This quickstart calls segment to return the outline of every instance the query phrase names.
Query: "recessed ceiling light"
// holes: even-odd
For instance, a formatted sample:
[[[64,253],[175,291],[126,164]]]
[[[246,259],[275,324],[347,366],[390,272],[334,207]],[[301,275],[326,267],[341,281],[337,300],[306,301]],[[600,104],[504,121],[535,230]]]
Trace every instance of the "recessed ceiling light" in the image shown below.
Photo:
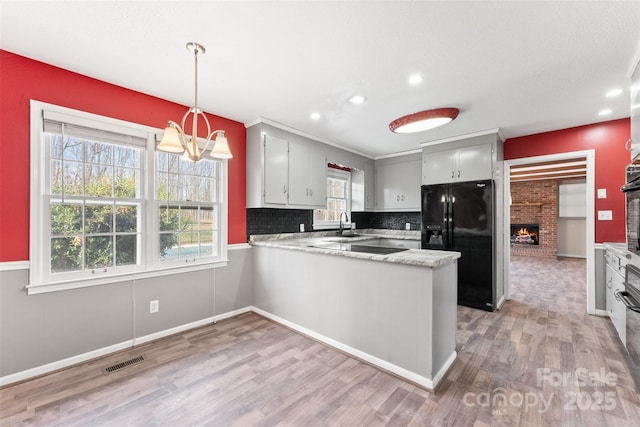
[[[604,109],[600,111],[599,111],[598,115],[603,116],[608,115],[612,113],[612,110],[610,109]]]
[[[361,104],[365,102],[366,101],[366,97],[362,95],[355,95],[350,98],[349,97],[349,102],[353,104]]]
[[[391,122],[389,125],[390,130],[395,133],[414,133],[429,130],[443,125],[455,119],[459,113],[459,109],[455,108],[439,108],[419,112],[407,115],[399,118]]]
[[[621,94],[622,94],[622,90],[618,88],[616,88],[608,91],[605,95],[608,98],[610,98],[618,96]]]
[[[310,119],[317,120],[321,118],[319,117],[321,117],[319,113],[315,112],[312,112],[314,113],[311,113],[310,117],[312,118]]]
[[[416,85],[422,82],[422,76],[418,74],[415,74],[410,76],[408,82],[413,85]]]

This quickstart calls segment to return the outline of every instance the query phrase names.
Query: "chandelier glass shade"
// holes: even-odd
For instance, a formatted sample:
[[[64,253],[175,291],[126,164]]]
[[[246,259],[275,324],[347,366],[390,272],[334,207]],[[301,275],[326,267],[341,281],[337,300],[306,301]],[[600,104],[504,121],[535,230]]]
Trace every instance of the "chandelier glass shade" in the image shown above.
[[[185,159],[196,162],[202,159],[212,139],[214,144],[211,150],[210,156],[216,158],[228,159],[232,157],[225,134],[225,130],[217,130],[211,131],[210,124],[205,114],[198,107],[198,54],[205,54],[205,48],[201,45],[195,42],[191,42],[186,45],[187,49],[194,54],[195,66],[195,99],[194,106],[188,109],[182,119],[180,125],[173,121],[169,121],[163,135],[161,141],[158,146],[158,150],[173,153],[183,153]],[[206,140],[203,145],[199,145],[197,132],[198,130],[198,120],[201,116],[204,121],[207,129]],[[185,132],[185,125],[190,115],[191,116],[192,126],[192,134],[188,136]]]

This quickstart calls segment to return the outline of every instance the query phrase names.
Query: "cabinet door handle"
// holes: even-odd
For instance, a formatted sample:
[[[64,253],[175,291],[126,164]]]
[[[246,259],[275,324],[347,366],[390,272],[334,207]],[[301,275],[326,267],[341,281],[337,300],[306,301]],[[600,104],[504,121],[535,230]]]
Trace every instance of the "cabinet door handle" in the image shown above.
[[[313,196],[313,190],[311,189],[309,189],[309,193],[311,193],[308,195]]]
[[[286,186],[283,186],[283,193],[286,194],[287,190],[286,191]]]
[[[452,169],[451,174],[451,178],[453,179],[455,177],[454,172]]]
[[[458,178],[460,178],[460,170],[458,170],[457,175]]]
[[[398,194],[396,200],[399,201],[400,201],[400,197]]]
[[[403,195],[401,195],[401,201],[404,201],[405,200],[405,196]]]

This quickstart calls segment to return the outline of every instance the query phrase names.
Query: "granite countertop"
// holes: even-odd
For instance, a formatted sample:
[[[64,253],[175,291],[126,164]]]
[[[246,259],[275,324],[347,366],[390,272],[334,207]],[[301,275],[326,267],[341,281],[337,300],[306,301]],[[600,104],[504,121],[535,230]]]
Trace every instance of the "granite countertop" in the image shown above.
[[[460,252],[414,249],[410,249],[390,254],[377,254],[316,247],[311,245],[322,243],[354,243],[373,238],[383,238],[409,240],[421,240],[420,231],[365,229],[356,231],[356,237],[343,237],[337,236],[335,231],[260,235],[252,235],[249,241],[250,245],[288,249],[314,253],[348,257],[369,260],[434,268],[450,263],[460,257]]]
[[[603,244],[605,248],[610,249],[619,257],[626,258],[631,258],[631,254],[630,251],[628,251],[626,243],[620,243],[606,242]]]

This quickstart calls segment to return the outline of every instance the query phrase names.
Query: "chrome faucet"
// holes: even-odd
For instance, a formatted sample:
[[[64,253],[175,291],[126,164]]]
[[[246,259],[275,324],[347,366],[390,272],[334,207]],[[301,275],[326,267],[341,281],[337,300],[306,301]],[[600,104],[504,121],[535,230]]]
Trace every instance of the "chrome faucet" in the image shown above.
[[[342,220],[344,214],[345,222],[349,222],[349,219],[347,214],[345,211],[341,211],[340,216],[339,229],[338,234],[341,235],[343,234],[344,228]]]

